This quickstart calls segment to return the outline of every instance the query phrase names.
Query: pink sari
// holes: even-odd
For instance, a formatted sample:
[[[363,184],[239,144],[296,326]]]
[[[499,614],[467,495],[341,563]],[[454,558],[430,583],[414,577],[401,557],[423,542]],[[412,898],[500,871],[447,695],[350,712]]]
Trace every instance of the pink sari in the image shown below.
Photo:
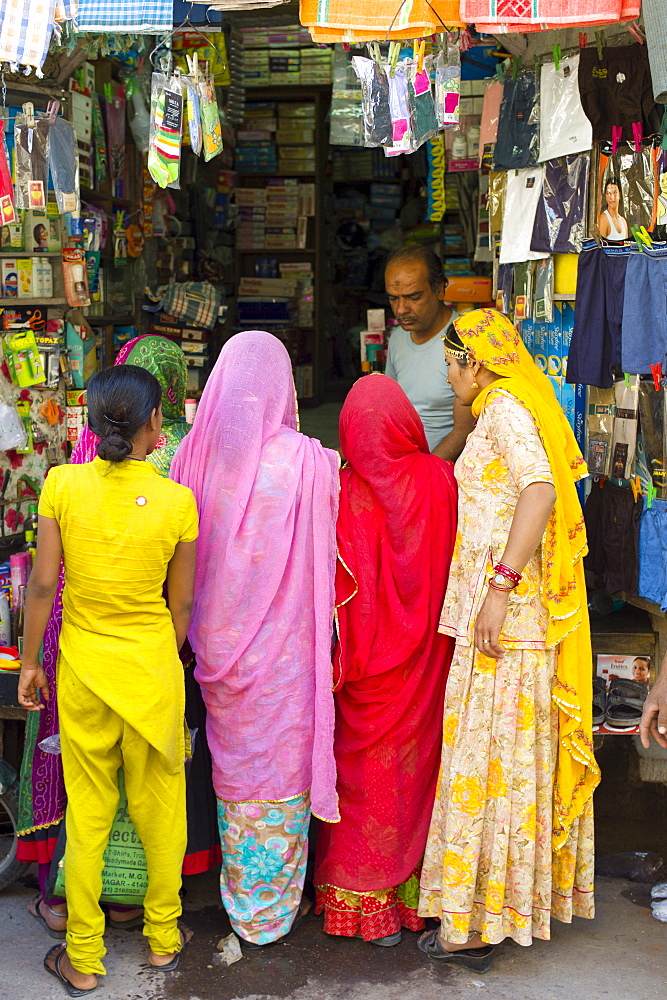
[[[331,657],[335,561],[335,524],[338,502],[338,455],[297,431],[296,400],[290,360],[285,347],[269,333],[254,331],[237,334],[225,345],[204,390],[193,428],[180,446],[172,465],[171,477],[192,489],[198,502],[200,518],[194,607],[189,637],[197,662],[196,677],[201,686],[208,712],[207,733],[212,756],[215,793],[224,802],[284,802],[309,790],[313,814],[333,823],[338,820],[333,734],[334,715]]]

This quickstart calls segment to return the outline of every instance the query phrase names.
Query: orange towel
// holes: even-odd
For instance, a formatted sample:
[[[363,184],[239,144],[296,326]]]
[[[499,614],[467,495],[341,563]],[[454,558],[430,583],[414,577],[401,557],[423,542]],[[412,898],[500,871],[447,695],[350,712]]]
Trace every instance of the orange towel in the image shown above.
[[[309,29],[314,42],[360,42],[376,40],[422,37],[442,31],[444,27],[463,27],[459,14],[459,0],[431,0],[430,4],[423,0],[406,0],[401,7],[400,0],[360,0],[353,4],[346,0],[300,0],[300,22]]]

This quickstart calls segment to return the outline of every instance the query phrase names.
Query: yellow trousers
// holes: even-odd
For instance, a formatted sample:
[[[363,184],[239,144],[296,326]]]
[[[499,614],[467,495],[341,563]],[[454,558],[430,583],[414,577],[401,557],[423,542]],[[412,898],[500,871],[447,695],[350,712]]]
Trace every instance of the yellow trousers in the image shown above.
[[[148,888],[144,903],[144,933],[154,954],[169,954],[180,950],[181,941],[177,923],[182,911],[180,897],[182,864],[187,840],[184,768],[174,775],[166,771],[159,753],[115,712],[92,693],[61,660],[58,681],[58,693],[63,770],[68,800],[66,819],[67,840],[64,868],[68,913],[66,950],[74,968],[85,974],[106,974],[102,959],[106,952],[103,939],[105,920],[99,902],[102,889],[103,856],[119,801],[117,772],[123,765],[129,813],[142,842],[147,859]]]

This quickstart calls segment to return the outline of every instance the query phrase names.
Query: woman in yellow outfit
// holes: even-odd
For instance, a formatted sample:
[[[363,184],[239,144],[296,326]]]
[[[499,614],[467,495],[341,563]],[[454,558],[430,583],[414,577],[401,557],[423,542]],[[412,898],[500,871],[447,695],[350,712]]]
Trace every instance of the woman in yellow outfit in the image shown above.
[[[37,690],[48,701],[48,683],[37,658],[57,586],[61,558],[66,570],[58,678],[62,758],[68,801],[66,817],[67,843],[64,865],[68,910],[67,941],[48,952],[44,967],[61,981],[70,996],[81,996],[97,987],[97,975],[104,975],[104,917],[98,901],[101,893],[103,857],[119,798],[117,770],[124,769],[129,811],[146,852],[149,883],[144,905],[144,931],[150,947],[149,963],[157,969],[172,970],[191,933],[179,926],[181,867],[186,844],[184,690],[179,650],[187,635],[192,601],[198,517],[192,491],[161,476],[145,460],[157,444],[162,424],[160,383],[147,370],[129,365],[102,371],[92,379],[88,390],[89,426],[100,438],[97,457],[88,464],[61,466],[50,471],[40,500],[38,551],[28,589],[23,666],[19,686],[19,703],[33,712],[41,707]],[[168,602],[162,595],[167,582]]]

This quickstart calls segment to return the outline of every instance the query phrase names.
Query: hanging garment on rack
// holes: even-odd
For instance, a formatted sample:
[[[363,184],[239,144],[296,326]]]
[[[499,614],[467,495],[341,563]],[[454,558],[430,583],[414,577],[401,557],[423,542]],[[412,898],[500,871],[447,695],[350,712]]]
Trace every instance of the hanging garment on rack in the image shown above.
[[[544,164],[545,172],[541,195],[537,208],[530,249],[535,252],[558,253],[579,253],[585,233],[585,218],[589,156],[567,156],[560,159],[555,159]]]
[[[77,20],[77,32],[126,33],[150,33],[161,34],[172,31],[173,25],[173,0],[79,0],[79,8]]]
[[[566,380],[569,384],[583,384],[609,389],[614,383],[612,368],[621,364],[621,341],[626,273],[629,251],[621,246],[607,252],[598,247],[594,240],[586,240],[579,258],[573,334],[567,361]]]
[[[0,63],[8,62],[12,68],[19,65],[36,69],[38,78],[43,76],[41,69],[47,54],[55,25],[56,0],[50,0],[46,3],[35,0],[4,0],[0,5]],[[71,18],[72,0],[69,0],[65,13]]]
[[[633,44],[603,49],[603,56],[600,60],[596,47],[583,49],[580,54],[579,77],[579,90],[585,114],[592,123],[594,141],[606,142],[612,139],[612,128],[619,125],[622,129],[622,139],[634,141],[633,124],[641,123],[643,135],[648,136],[659,131],[661,118],[654,104],[648,53],[645,45]]]
[[[639,565],[639,526],[642,509],[641,500],[636,501],[630,488],[621,488],[595,478],[584,508],[584,515],[589,551],[583,562],[586,572],[593,575],[595,588],[611,594],[623,591],[633,596],[637,592]]]
[[[443,31],[443,27],[465,27],[459,12],[459,0],[414,0],[410,3],[399,4],[396,0],[358,0],[353,5],[347,0],[300,0],[300,22],[309,30],[314,42],[362,42],[383,39],[415,38]]]
[[[646,44],[650,65],[654,98],[657,104],[667,103],[667,21],[665,17],[663,0],[643,0],[642,10],[646,35]]]
[[[572,26],[597,25],[635,19],[640,15],[641,0],[532,0],[531,4],[522,0],[506,0],[502,3],[492,0],[461,0],[460,15],[465,22],[474,24],[479,33],[519,32],[534,31]]]
[[[579,54],[560,60],[558,70],[554,62],[542,64],[540,80],[540,138],[539,157],[540,161],[554,160],[559,157],[572,155],[590,150],[593,144],[592,127],[583,109],[578,84]]]
[[[538,102],[535,73],[529,72],[521,75],[515,80],[506,80],[500,110],[494,156],[494,166],[496,170],[513,170],[531,166],[537,162],[538,152]]]

